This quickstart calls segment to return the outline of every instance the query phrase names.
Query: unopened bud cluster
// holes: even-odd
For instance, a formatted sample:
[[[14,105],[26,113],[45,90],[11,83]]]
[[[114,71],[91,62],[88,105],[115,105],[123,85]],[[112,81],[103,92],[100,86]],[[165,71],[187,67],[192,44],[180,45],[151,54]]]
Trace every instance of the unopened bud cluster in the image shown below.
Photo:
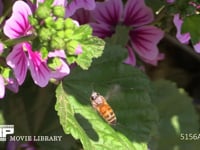
[[[31,16],[29,20],[30,20],[32,26],[34,27],[37,38],[33,41],[33,45],[36,46],[36,49],[42,49],[43,51],[46,50],[48,51],[57,49],[57,50],[61,49],[65,50],[67,54],[74,55],[75,55],[75,50],[79,43],[79,42],[72,37],[76,37],[75,32],[75,30],[79,27],[76,22],[69,18],[64,19],[65,13],[65,9],[61,6],[49,6],[44,3],[40,3],[38,8],[33,16]]]

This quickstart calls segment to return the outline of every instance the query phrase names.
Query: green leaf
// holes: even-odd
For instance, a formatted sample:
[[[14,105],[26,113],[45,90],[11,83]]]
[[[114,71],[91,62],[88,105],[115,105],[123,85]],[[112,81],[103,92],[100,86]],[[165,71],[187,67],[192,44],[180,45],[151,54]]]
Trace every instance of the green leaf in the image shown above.
[[[52,59],[48,64],[48,65],[51,69],[56,70],[61,64],[60,58],[56,57],[52,58]]]
[[[192,140],[181,140],[181,134],[198,133],[198,118],[193,106],[191,98],[181,89],[178,89],[175,83],[168,81],[164,80],[160,80],[153,83],[154,89],[153,97],[152,101],[156,106],[159,112],[160,116],[159,127],[157,133],[155,131],[155,134],[152,141],[149,145],[151,145],[152,149],[157,150],[155,149],[162,150],[178,150],[176,149],[185,150],[191,149],[194,150],[198,150],[200,145],[198,141]]]
[[[152,8],[154,12],[159,10],[165,3],[163,1],[159,0],[145,0],[145,2],[148,6]]]
[[[59,86],[56,91],[57,102],[55,108],[57,111],[60,118],[60,122],[66,134],[71,134],[75,138],[81,140],[84,149],[93,149],[98,150],[105,149],[109,150],[114,149],[121,149],[140,150],[147,149],[147,143],[153,128],[155,127],[158,118],[157,113],[151,102],[149,93],[150,89],[149,81],[143,72],[128,65],[122,63],[126,55],[126,49],[115,46],[107,46],[102,57],[94,61],[91,67],[86,72],[77,67],[72,70],[71,74]],[[93,90],[100,92],[103,96],[110,95],[108,102],[113,109],[117,117],[117,126],[111,126],[103,119],[100,116],[91,106],[89,98],[91,93]]]
[[[87,69],[89,68],[92,62],[93,57],[94,58],[97,58],[101,56],[102,55],[105,44],[106,43],[102,40],[96,37],[92,37],[88,38],[83,40],[85,41],[81,41],[81,46],[83,50],[83,52],[79,55],[78,56],[76,62],[81,68],[86,70]]]
[[[4,119],[2,111],[0,109],[0,125],[4,125],[5,123],[5,119]]]
[[[119,25],[118,27],[117,25],[115,32],[112,36],[111,38],[106,38],[106,44],[107,42],[112,44],[113,45],[117,45],[126,46],[128,42],[129,38],[128,34],[129,35],[130,28],[127,28],[129,27]]]
[[[191,41],[192,39],[193,44],[195,44],[200,41],[200,32],[198,24],[199,24],[200,20],[200,15],[193,15],[185,17],[183,22],[182,31],[184,33],[189,32],[191,36]]]
[[[92,35],[92,28],[88,25],[82,25],[80,26],[74,30],[74,35],[70,37],[71,39],[76,40],[82,40],[86,39]]]
[[[9,68],[8,67],[4,68],[2,66],[2,75],[4,78],[8,78],[11,77],[12,73],[12,70]]]

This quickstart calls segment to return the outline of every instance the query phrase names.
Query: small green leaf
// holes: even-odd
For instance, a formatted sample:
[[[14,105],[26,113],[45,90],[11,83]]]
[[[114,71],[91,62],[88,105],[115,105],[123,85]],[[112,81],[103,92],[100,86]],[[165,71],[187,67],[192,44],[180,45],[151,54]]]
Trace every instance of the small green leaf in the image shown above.
[[[65,44],[66,52],[67,54],[71,55],[75,55],[76,51],[77,46],[78,48],[79,42],[75,40],[71,40],[69,41]]]
[[[5,119],[4,119],[2,111],[0,109],[0,125],[4,125],[5,123]]]
[[[45,59],[48,57],[48,51],[46,47],[42,47],[40,50],[41,54],[42,54],[42,58]]]
[[[91,37],[87,39],[86,39],[80,43],[83,50],[83,52],[79,55],[78,56],[76,61],[79,66],[83,69],[85,69],[85,70],[89,68],[92,62],[93,57],[94,58],[97,58],[101,56],[102,55],[105,43],[104,41],[96,37]]]
[[[106,38],[106,42],[110,43],[114,45],[114,44],[117,45],[126,46],[128,42],[129,38],[128,34],[129,35],[130,28],[127,28],[129,27],[119,25],[118,27],[117,25],[115,32],[112,36],[111,38]]]
[[[6,79],[10,77],[11,77],[12,73],[11,75],[12,71],[10,68],[7,67],[5,68],[6,67],[2,68],[2,73],[1,71],[2,76]]]
[[[192,39],[193,44],[195,44],[200,41],[200,34],[199,25],[198,25],[200,21],[200,15],[193,15],[189,16],[185,17],[185,18],[183,22],[182,31],[184,33],[189,32],[191,36],[191,41]]]
[[[81,25],[80,27],[75,29],[74,32],[73,37],[72,35],[71,39],[76,40],[81,40],[81,41],[85,39],[86,39],[92,35],[92,28],[88,25]]]
[[[48,65],[51,69],[56,70],[60,65],[61,67],[61,63],[60,58],[56,57],[52,58],[52,60],[49,64],[48,62]]]

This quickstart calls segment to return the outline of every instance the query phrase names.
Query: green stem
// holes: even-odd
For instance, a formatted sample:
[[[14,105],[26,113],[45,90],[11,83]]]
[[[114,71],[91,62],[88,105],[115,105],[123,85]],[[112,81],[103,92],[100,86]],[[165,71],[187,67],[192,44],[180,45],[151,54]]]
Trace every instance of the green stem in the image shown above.
[[[163,7],[162,5],[158,11],[156,11],[156,17],[155,20],[150,24],[155,24],[159,22],[166,16],[166,10],[167,12],[166,7],[164,4]]]
[[[36,36],[32,34],[33,35],[29,35],[14,39],[9,39],[5,41],[2,42],[9,47],[15,45],[19,43],[30,41],[32,41]]]

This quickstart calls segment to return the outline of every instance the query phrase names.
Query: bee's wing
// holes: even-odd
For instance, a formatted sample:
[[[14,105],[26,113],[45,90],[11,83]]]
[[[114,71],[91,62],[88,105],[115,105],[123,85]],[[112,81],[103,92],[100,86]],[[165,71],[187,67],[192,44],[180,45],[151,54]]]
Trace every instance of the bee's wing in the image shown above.
[[[120,85],[116,84],[115,84],[111,86],[108,91],[105,97],[106,100],[108,100],[112,97],[114,97],[118,95],[120,93],[121,89]]]

